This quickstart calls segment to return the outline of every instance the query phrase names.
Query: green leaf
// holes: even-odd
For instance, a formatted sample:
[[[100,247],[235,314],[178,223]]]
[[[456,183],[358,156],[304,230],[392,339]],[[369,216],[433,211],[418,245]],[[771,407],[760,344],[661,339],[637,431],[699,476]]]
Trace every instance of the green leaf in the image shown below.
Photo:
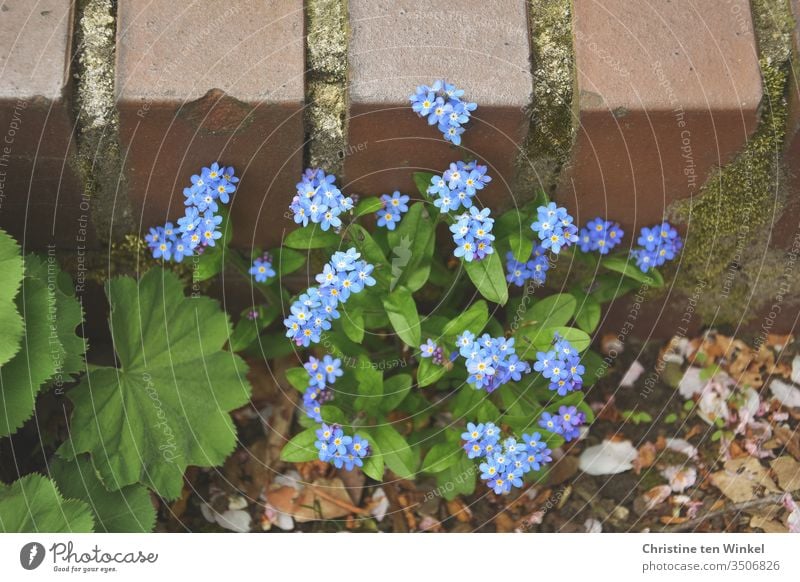
[[[552,295],[535,302],[527,311],[524,316],[525,324],[532,323],[536,324],[540,327],[548,326],[546,327],[565,326],[572,318],[578,304],[572,295],[565,293],[560,294]]]
[[[365,331],[364,326],[364,316],[362,311],[355,309],[348,309],[344,308],[340,318],[342,329],[347,337],[352,341],[356,343],[361,343],[363,340]]]
[[[383,300],[383,304],[392,326],[399,337],[408,345],[416,350],[421,344],[421,332],[419,316],[417,310],[416,303],[410,290],[404,287],[397,287]]]
[[[609,274],[604,274],[595,278],[591,291],[591,296],[601,304],[606,303],[616,298],[626,294],[640,286],[635,280],[625,277],[621,278],[615,275]]]
[[[38,474],[30,474],[18,480],[11,485],[0,484],[0,532],[7,533],[92,533],[94,524],[91,509],[81,500],[65,500],[52,480]]]
[[[585,372],[583,376],[583,383],[584,387],[592,386],[598,380],[604,376],[607,371],[608,367],[602,356],[592,350],[588,350],[581,356],[581,362],[585,368]]]
[[[488,322],[489,318],[488,305],[484,300],[479,300],[474,303],[465,311],[455,318],[447,322],[444,327],[442,335],[447,336],[456,336],[467,330],[477,335],[481,332]]]
[[[387,237],[391,255],[391,275],[390,290],[403,285],[414,292],[423,287],[430,276],[431,266],[435,243],[435,222],[430,215],[424,203],[419,202],[411,205],[409,209],[396,229],[388,232]]]
[[[218,244],[213,247],[206,247],[203,253],[194,259],[192,263],[192,276],[195,281],[204,281],[216,276],[222,271],[224,248],[222,245]]]
[[[411,388],[413,383],[411,375],[407,374],[398,374],[383,380],[383,397],[380,402],[380,411],[387,413],[396,409],[405,399]]]
[[[527,262],[531,257],[533,249],[533,241],[516,233],[514,233],[509,236],[509,247],[516,261],[523,263]]]
[[[303,394],[309,386],[310,382],[309,373],[303,366],[299,367],[288,368],[285,372],[287,381],[296,389]]]
[[[270,253],[276,262],[274,269],[279,276],[284,276],[293,273],[303,266],[306,263],[307,255],[285,247],[274,248]]]
[[[413,479],[418,461],[414,452],[409,446],[405,438],[390,425],[383,425],[370,429],[370,433],[380,448],[386,465],[401,479]]]
[[[422,464],[421,471],[429,473],[437,473],[445,470],[458,462],[463,455],[463,450],[457,446],[454,447],[451,443],[446,442],[444,443],[439,443],[433,446],[425,457]]]
[[[44,383],[56,374],[58,364],[51,351],[61,355],[63,349],[57,338],[50,338],[50,329],[51,301],[55,301],[54,295],[49,292],[45,283],[36,278],[25,277],[21,292],[16,299],[17,308],[25,319],[25,329],[21,349],[0,370],[0,436],[6,436],[16,431],[33,413],[36,397]]]
[[[378,411],[381,405],[381,401],[384,393],[384,387],[383,374],[374,367],[371,361],[367,356],[361,355],[357,360],[354,372],[357,383],[357,392],[359,395],[355,403],[357,410]]]
[[[477,473],[477,469],[474,463],[462,454],[457,462],[443,471],[436,474],[437,488],[446,500],[451,500],[460,495],[468,495],[472,494],[475,488]]]
[[[446,370],[444,366],[435,364],[431,360],[430,358],[420,359],[417,374],[417,383],[420,388],[428,386],[436,382],[445,374]]]
[[[286,443],[281,451],[280,458],[286,462],[305,462],[314,460],[318,458],[318,451],[314,444],[317,439],[316,431],[319,427],[315,425],[314,427],[304,430]]]
[[[384,458],[380,448],[375,441],[366,431],[359,430],[355,433],[367,440],[369,444],[369,453],[365,460],[362,469],[363,473],[369,477],[377,481],[382,481],[385,469]]]
[[[289,233],[283,242],[284,246],[294,249],[301,250],[335,247],[340,244],[340,237],[331,231],[322,231],[317,225],[313,224],[306,227],[300,228]]]
[[[428,189],[431,184],[431,180],[435,174],[428,172],[413,172],[413,178],[414,182],[419,192],[423,198],[427,198],[428,194]]]
[[[139,484],[127,486],[117,491],[109,491],[103,484],[87,456],[81,455],[69,462],[56,456],[51,462],[50,467],[51,474],[63,495],[68,498],[78,499],[87,503],[94,514],[95,531],[113,533],[144,533],[152,531],[156,521],[156,512],[147,489]]]
[[[607,257],[601,260],[601,265],[608,269],[622,274],[627,277],[655,288],[663,286],[664,282],[660,273],[655,269],[650,269],[648,273],[644,273],[637,267],[633,258]]]
[[[584,331],[591,334],[597,327],[600,321],[602,311],[601,306],[593,297],[579,290],[575,290],[571,293],[576,300],[578,310],[574,318],[577,326]]]
[[[476,288],[487,300],[504,305],[508,299],[508,289],[501,261],[497,253],[493,253],[482,260],[464,261],[463,264],[466,271]]]
[[[357,218],[368,214],[372,214],[377,212],[383,208],[383,203],[379,197],[368,197],[361,200],[356,206],[354,216]]]
[[[520,328],[514,335],[516,341],[518,356],[522,359],[528,359],[534,355],[536,351],[546,351],[551,348],[555,334],[557,333],[564,339],[568,340],[577,351],[580,352],[588,348],[591,342],[590,336],[583,331],[576,328],[560,326],[541,328],[528,326]]]
[[[126,277],[112,279],[106,288],[111,308],[109,322],[120,368],[96,367],[68,394],[74,405],[71,440],[58,450],[65,459],[84,452],[90,453],[103,483],[112,491],[137,482],[147,485],[167,500],[177,498],[183,487],[183,475],[188,465],[209,466],[220,465],[236,446],[236,429],[228,413],[249,401],[250,389],[243,360],[234,354],[220,350],[231,333],[229,319],[216,302],[206,297],[185,298],[180,280],[173,273],[159,269],[150,269],[139,282]]]
[[[18,294],[23,275],[23,261],[19,247],[16,241],[4,231],[0,229],[0,282],[0,328],[2,332],[0,336],[0,366],[6,364],[20,349],[24,326],[22,317],[14,300]]]

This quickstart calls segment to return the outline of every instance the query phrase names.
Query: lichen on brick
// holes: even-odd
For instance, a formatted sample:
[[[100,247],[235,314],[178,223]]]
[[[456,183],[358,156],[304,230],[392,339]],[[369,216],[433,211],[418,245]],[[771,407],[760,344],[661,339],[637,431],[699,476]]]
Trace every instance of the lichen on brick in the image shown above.
[[[307,0],[306,5],[306,25],[308,33],[306,40],[306,108],[304,117],[306,130],[306,161],[310,166],[322,168],[334,174],[342,174],[343,155],[346,145],[347,103],[346,94],[347,72],[347,0]]]
[[[78,124],[78,152],[75,166],[82,176],[85,188],[91,199],[93,221],[100,239],[119,239],[130,231],[130,210],[121,173],[121,159],[118,138],[119,121],[115,105],[115,2],[111,0],[82,0],[78,2],[75,51],[77,56],[75,95],[75,107]]]
[[[529,11],[531,34],[531,60],[533,83],[531,102],[526,112],[530,118],[530,128],[518,160],[518,186],[523,192],[538,187],[550,192],[554,189],[559,171],[568,158],[574,138],[575,130],[573,110],[574,75],[574,57],[572,33],[572,9],[571,0],[530,0]]]
[[[747,144],[732,162],[711,174],[695,198],[676,202],[669,210],[670,217],[687,225],[686,246],[676,276],[676,286],[690,293],[699,279],[709,282],[697,310],[709,322],[713,316],[715,323],[739,322],[745,314],[743,306],[748,306],[748,314],[752,316],[769,298],[770,294],[753,292],[775,283],[775,278],[781,276],[779,251],[769,251],[769,230],[785,206],[785,171],[780,161],[785,135],[787,115],[787,91],[791,61],[791,34],[794,24],[785,0],[752,0],[751,4],[758,45],[764,95],[761,107],[759,125]]]

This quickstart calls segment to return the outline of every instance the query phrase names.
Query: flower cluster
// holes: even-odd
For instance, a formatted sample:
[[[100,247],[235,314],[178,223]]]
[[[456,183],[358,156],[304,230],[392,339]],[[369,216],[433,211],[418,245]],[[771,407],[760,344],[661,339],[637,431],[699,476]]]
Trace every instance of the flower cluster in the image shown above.
[[[227,204],[239,179],[235,176],[233,167],[222,167],[216,162],[209,167],[205,167],[197,174],[191,176],[192,185],[183,190],[186,208],[184,217],[179,218],[177,228],[169,221],[162,227],[151,228],[145,238],[153,257],[181,262],[184,257],[202,253],[206,246],[215,246],[215,241],[222,237],[220,226],[223,217],[218,214],[220,204]]]
[[[475,260],[481,260],[494,252],[492,242],[495,238],[491,232],[495,220],[489,216],[490,211],[488,207],[478,211],[476,206],[471,206],[468,211],[457,217],[455,223],[450,226],[450,230],[453,234],[453,239],[457,247],[453,254],[457,257],[462,257],[468,262]]]
[[[420,346],[420,354],[422,358],[431,358],[433,363],[437,365],[442,365],[444,362],[444,350],[429,338],[427,341]]]
[[[553,433],[561,435],[568,442],[580,436],[580,428],[585,422],[586,418],[584,412],[579,412],[575,406],[561,406],[556,416],[544,411],[539,421],[539,426]]]
[[[262,283],[266,282],[268,278],[276,276],[276,273],[273,267],[271,254],[265,252],[261,257],[255,258],[249,272],[254,278],[256,282]]]
[[[558,254],[562,248],[567,248],[578,241],[578,228],[573,223],[573,218],[564,207],[557,207],[555,203],[551,202],[546,206],[540,206],[537,210],[537,220],[530,227],[538,235],[544,249],[549,249],[554,253]]]
[[[340,359],[326,355],[320,360],[312,356],[304,366],[308,373],[310,384],[304,394],[303,403],[307,416],[318,422],[322,422],[321,411],[321,406],[333,398],[333,394],[329,387],[334,384],[337,378],[343,375]]]
[[[332,228],[338,231],[342,224],[339,216],[343,213],[351,211],[354,207],[354,202],[352,198],[342,194],[335,184],[335,176],[326,174],[322,169],[307,169],[297,185],[297,192],[290,205],[290,210],[294,213],[294,222],[305,227],[310,223],[319,224],[323,232]]]
[[[391,196],[385,194],[381,196],[381,201],[384,207],[376,213],[377,223],[379,227],[385,227],[389,230],[394,230],[400,220],[402,215],[408,211],[408,203],[411,198],[407,195],[402,195],[399,191],[395,191]]]
[[[530,373],[530,367],[528,363],[519,359],[515,352],[513,338],[492,338],[487,333],[476,339],[475,335],[468,331],[464,331],[457,339],[458,352],[466,361],[466,366],[469,373],[467,382],[477,389],[484,389],[490,393],[502,385],[510,381],[519,381],[523,374]]]
[[[449,168],[440,176],[433,176],[426,193],[438,197],[434,200],[434,204],[443,214],[461,208],[467,209],[473,206],[472,198],[476,195],[477,191],[483,189],[485,185],[491,182],[491,177],[486,174],[488,167],[471,162],[467,163],[458,161],[450,164]]]
[[[650,268],[658,267],[675,258],[683,245],[681,238],[674,227],[665,221],[660,225],[642,228],[637,243],[641,246],[630,253],[636,260],[636,264],[642,272],[647,273]]]
[[[478,424],[468,423],[466,431],[460,437],[465,441],[463,447],[470,459],[480,458],[484,460],[479,466],[481,477],[496,494],[509,493],[512,487],[522,487],[522,476],[532,470],[537,471],[552,460],[550,450],[542,440],[540,433],[524,434],[521,441],[509,437],[500,442],[500,430],[492,423]]]
[[[289,317],[283,321],[287,331],[285,335],[299,345],[306,347],[313,343],[319,342],[322,332],[331,328],[331,321],[339,318],[338,305],[347,301],[351,294],[360,292],[366,287],[375,285],[376,281],[372,276],[373,266],[360,259],[361,255],[352,247],[345,252],[339,251],[334,253],[330,261],[316,277],[319,287],[310,287],[291,305]]]
[[[596,251],[603,255],[608,254],[621,240],[624,234],[618,223],[605,220],[599,217],[587,222],[585,227],[581,229],[579,239],[579,244],[581,251],[586,252]]]
[[[427,117],[428,125],[437,125],[445,140],[449,141],[456,145],[460,145],[462,135],[465,129],[463,126],[469,121],[471,114],[477,107],[476,103],[462,101],[463,91],[440,79],[431,86],[423,85],[418,86],[414,95],[410,96],[413,111],[421,117]]]
[[[343,467],[347,470],[363,466],[363,459],[369,452],[369,442],[357,435],[351,436],[345,435],[341,427],[337,425],[328,425],[323,423],[316,432],[317,438],[315,445],[318,450],[319,461],[330,462],[337,468]]]
[[[521,287],[529,280],[533,280],[536,286],[542,286],[546,279],[546,274],[550,266],[546,251],[540,244],[533,249],[530,259],[525,263],[518,262],[510,251],[506,254],[506,260],[507,281]]]
[[[556,391],[561,397],[574,390],[581,390],[583,381],[582,374],[586,371],[580,360],[579,352],[571,345],[569,341],[556,335],[552,349],[546,352],[538,352],[536,356],[537,360],[534,364],[533,369],[541,373],[543,377],[550,380],[549,389]]]

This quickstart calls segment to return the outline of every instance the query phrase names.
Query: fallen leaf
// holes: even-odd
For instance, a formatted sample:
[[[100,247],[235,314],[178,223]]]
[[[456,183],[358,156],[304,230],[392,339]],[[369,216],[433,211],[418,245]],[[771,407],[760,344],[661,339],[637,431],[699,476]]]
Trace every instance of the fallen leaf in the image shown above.
[[[650,489],[646,492],[635,499],[633,506],[636,513],[641,516],[657,507],[669,498],[672,492],[670,485],[659,485]]]
[[[637,457],[633,462],[633,466],[635,474],[639,475],[642,469],[652,466],[655,461],[657,454],[656,446],[652,442],[648,441],[639,447]]]
[[[641,363],[637,360],[633,362],[623,376],[620,382],[620,387],[632,387],[645,370]]]
[[[637,459],[638,452],[630,441],[615,441],[605,440],[599,445],[587,448],[579,457],[579,469],[591,475],[610,475],[624,472],[633,468],[633,461]]]
[[[711,482],[727,497],[737,503],[751,500],[757,497],[761,489],[771,492],[780,492],[770,477],[767,471],[758,460],[752,457],[744,457],[726,461],[724,469],[711,474]]]
[[[756,515],[751,517],[750,523],[750,527],[762,529],[766,533],[788,533],[789,529],[783,524],[777,521]]]
[[[791,492],[800,489],[800,464],[792,458],[788,456],[782,456],[775,459],[770,462],[771,467],[777,478],[778,484],[784,491]]]
[[[785,425],[775,426],[774,434],[777,441],[782,445],[786,447],[786,449],[795,459],[800,460],[800,431],[794,430]]]

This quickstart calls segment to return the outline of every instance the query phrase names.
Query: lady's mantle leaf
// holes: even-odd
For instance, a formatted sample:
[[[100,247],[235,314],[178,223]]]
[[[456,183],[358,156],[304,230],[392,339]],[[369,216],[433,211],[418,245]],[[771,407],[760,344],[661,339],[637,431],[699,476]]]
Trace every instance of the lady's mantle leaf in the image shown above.
[[[0,482],[0,532],[9,533],[83,533],[93,532],[93,518],[89,507],[82,501],[64,499],[52,481],[39,474],[30,474],[7,486]]]
[[[179,497],[183,483],[183,473],[188,465],[211,466],[221,464],[236,444],[236,431],[228,412],[248,402],[250,389],[245,377],[246,365],[237,355],[221,350],[231,332],[228,318],[215,301],[204,297],[186,298],[177,276],[160,269],[152,269],[138,282],[126,277],[113,279],[106,287],[111,309],[109,321],[120,368],[96,368],[68,395],[74,404],[71,439],[58,452],[68,460],[78,453],[88,452],[104,484],[112,491],[140,481],[167,499]]]
[[[89,458],[85,455],[81,455],[70,461],[55,457],[50,465],[51,475],[65,497],[82,500],[89,504],[94,514],[95,530],[99,532],[118,533],[144,533],[152,531],[156,520],[156,512],[147,489],[139,484],[127,486],[117,491],[109,491],[101,481]]]

